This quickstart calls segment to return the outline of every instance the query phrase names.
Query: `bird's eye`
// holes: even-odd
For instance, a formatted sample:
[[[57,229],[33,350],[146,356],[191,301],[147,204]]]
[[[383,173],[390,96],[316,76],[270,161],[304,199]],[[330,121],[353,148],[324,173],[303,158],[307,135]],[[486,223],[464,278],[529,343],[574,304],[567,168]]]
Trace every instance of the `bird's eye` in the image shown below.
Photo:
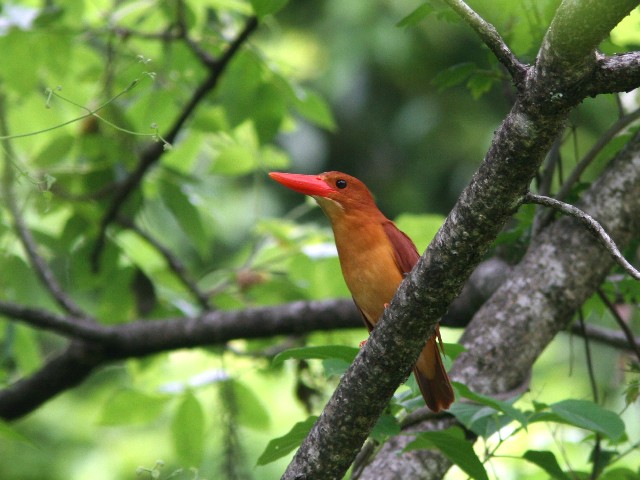
[[[336,182],[336,187],[340,189],[343,189],[347,187],[347,181],[343,179],[338,179]]]

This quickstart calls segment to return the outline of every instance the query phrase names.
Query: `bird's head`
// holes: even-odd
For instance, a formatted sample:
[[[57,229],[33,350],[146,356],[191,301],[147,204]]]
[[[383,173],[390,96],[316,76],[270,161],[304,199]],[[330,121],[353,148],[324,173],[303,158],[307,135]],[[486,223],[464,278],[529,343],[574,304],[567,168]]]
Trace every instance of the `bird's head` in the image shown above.
[[[354,177],[338,171],[332,171],[314,175],[308,175],[274,172],[269,173],[269,176],[286,187],[297,192],[313,197],[331,219],[336,215],[356,210],[365,211],[372,208],[377,210],[372,195],[366,186],[361,181]]]

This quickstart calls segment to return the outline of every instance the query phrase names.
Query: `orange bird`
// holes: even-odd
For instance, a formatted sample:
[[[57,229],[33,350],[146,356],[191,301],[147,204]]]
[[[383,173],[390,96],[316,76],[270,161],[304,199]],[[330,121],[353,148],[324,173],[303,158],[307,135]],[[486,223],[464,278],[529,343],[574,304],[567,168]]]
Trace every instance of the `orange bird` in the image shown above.
[[[315,175],[305,175],[273,172],[269,174],[274,180],[295,191],[313,197],[331,221],[343,276],[348,287],[369,331],[372,330],[393,297],[405,274],[411,271],[420,256],[413,242],[388,219],[378,209],[370,192],[361,181],[344,173],[334,171]],[[437,326],[435,333],[427,342],[413,370],[424,399],[428,407],[435,412],[448,408],[454,400],[454,394],[436,342],[441,337]]]

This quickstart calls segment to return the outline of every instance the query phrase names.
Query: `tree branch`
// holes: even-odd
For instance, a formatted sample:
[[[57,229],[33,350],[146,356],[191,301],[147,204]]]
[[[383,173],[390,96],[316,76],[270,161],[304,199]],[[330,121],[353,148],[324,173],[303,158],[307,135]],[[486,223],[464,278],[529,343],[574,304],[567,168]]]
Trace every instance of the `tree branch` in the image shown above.
[[[232,311],[209,312],[194,318],[180,318],[153,321],[142,320],[122,325],[107,326],[72,320],[46,311],[0,302],[0,313],[35,327],[44,328],[75,339],[65,351],[45,364],[38,372],[0,391],[0,418],[11,420],[27,414],[58,394],[80,383],[97,368],[118,360],[143,357],[152,354],[179,348],[223,344],[233,339],[252,338],[262,338],[344,328],[363,328],[362,320],[351,299],[310,302],[296,302],[284,305]]]
[[[571,332],[577,335],[584,336],[597,342],[604,345],[608,345],[617,349],[625,351],[635,351],[634,345],[640,345],[640,337],[632,337],[632,342],[625,333],[617,330],[610,329],[595,325],[586,324],[584,333],[578,325],[572,324],[571,328]]]
[[[510,74],[516,86],[519,90],[522,88],[526,73],[527,67],[519,61],[506,44],[494,26],[485,20],[462,0],[446,0],[449,5],[462,19],[468,23],[497,58],[504,66]]]
[[[640,272],[633,267],[622,255],[613,241],[602,226],[592,217],[585,212],[574,206],[549,197],[534,194],[530,192],[523,197],[523,203],[532,203],[547,206],[579,220],[587,229],[590,233],[596,237],[601,244],[618,264],[622,268],[632,277],[637,280],[640,280]]]
[[[62,353],[47,361],[43,367],[28,378],[22,379],[0,391],[0,418],[11,420],[21,417],[35,410],[47,401],[59,394],[78,385],[88,377],[104,360],[100,351],[95,351],[87,344],[83,342],[72,342]]]
[[[634,337],[633,333],[626,322],[621,316],[615,306],[601,289],[597,290],[598,295],[601,299],[618,324],[627,342],[628,346],[635,354],[640,366],[640,343]]]
[[[564,200],[571,189],[579,179],[586,169],[591,164],[606,145],[618,134],[627,127],[640,118],[640,108],[619,118],[603,135],[601,135],[595,143],[584,156],[564,182],[555,197],[558,200]]]
[[[43,310],[0,301],[0,314],[34,327],[51,331],[68,337],[74,341],[66,350],[46,363],[39,372],[0,391],[0,417],[6,420],[15,419],[32,411],[54,396],[80,383],[95,370],[111,362],[128,358],[138,358],[172,349],[224,344],[230,340],[244,338],[270,338],[277,335],[296,335],[325,330],[359,328],[364,332],[361,316],[350,299],[324,301],[300,302],[248,310],[211,312],[194,319],[179,318],[166,320],[140,320],[127,324],[107,327],[77,319],[71,319]],[[490,261],[484,263],[473,275],[466,293],[457,299],[452,306],[456,325],[467,324],[471,315],[509,275],[510,268],[505,270],[502,262]],[[631,348],[626,337],[619,332],[586,324],[586,335],[596,341],[624,350]],[[574,328],[574,334],[582,334]],[[49,378],[43,384],[42,378]],[[637,345],[640,339],[635,339]]]
[[[159,252],[165,260],[170,269],[198,302],[204,310],[211,310],[208,296],[198,288],[197,284],[191,279],[187,270],[182,262],[167,248],[147,232],[138,227],[134,222],[121,216],[118,216],[117,222],[124,227],[133,231]]]
[[[100,257],[106,241],[106,229],[116,218],[120,210],[129,197],[139,185],[148,170],[159,161],[164,151],[164,143],[154,142],[145,149],[140,156],[137,166],[116,189],[111,203],[101,221],[98,234],[91,258],[93,269],[98,270]],[[185,123],[205,97],[216,87],[221,76],[230,61],[253,32],[257,29],[258,21],[256,17],[251,17],[243,29],[221,57],[214,62],[205,65],[208,69],[208,75],[195,90],[193,94],[170,129],[162,138],[169,143],[174,142]]]
[[[623,92],[627,92],[635,89],[640,82],[640,52],[636,51],[613,56],[607,56],[599,55],[597,58],[597,67],[592,77],[588,95],[595,96],[599,94]]]
[[[13,319],[37,328],[50,331],[67,337],[76,339],[100,342],[104,342],[108,339],[109,331],[107,327],[93,321],[89,321],[84,317],[65,316],[42,309],[38,309],[0,300],[0,314]]]

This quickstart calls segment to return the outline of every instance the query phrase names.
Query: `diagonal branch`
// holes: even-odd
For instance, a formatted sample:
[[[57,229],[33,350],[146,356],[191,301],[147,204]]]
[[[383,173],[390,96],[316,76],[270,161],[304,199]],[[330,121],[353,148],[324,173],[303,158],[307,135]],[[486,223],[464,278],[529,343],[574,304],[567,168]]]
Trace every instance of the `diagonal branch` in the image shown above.
[[[464,20],[471,26],[485,44],[508,71],[512,77],[516,86],[519,90],[522,88],[527,69],[525,65],[521,63],[509,48],[493,25],[485,20],[462,0],[446,0],[450,7]]]
[[[635,354],[640,365],[640,343],[635,338],[628,324],[621,316],[615,306],[601,289],[597,290],[598,295],[606,306],[610,313],[611,313],[621,329],[629,347]]]
[[[148,170],[159,161],[164,151],[164,144],[160,142],[153,142],[141,154],[136,167],[117,188],[111,203],[101,221],[98,234],[91,258],[93,269],[98,270],[100,257],[105,246],[107,228],[117,217],[120,210],[129,197],[138,187]],[[207,65],[209,73],[196,89],[168,132],[161,137],[170,144],[174,141],[188,119],[194,112],[196,108],[209,93],[214,89],[230,61],[249,37],[258,28],[258,21],[256,17],[251,17],[242,30],[220,58]]]
[[[567,196],[572,188],[586,169],[591,164],[606,145],[618,134],[634,122],[640,118],[640,109],[637,109],[621,117],[602,135],[598,139],[576,166],[571,173],[563,183],[555,198],[559,200],[564,200]]]
[[[211,310],[208,296],[198,288],[197,284],[191,279],[184,264],[165,246],[147,232],[139,227],[132,221],[122,216],[118,216],[117,222],[124,227],[133,231],[159,252],[164,258],[171,271],[173,271],[176,276],[193,296],[204,310]]]
[[[609,235],[601,225],[592,217],[580,209],[574,206],[549,197],[534,194],[530,192],[523,197],[523,203],[533,203],[550,207],[554,209],[579,220],[587,229],[590,233],[596,237],[601,244],[613,258],[616,262],[622,268],[632,277],[637,280],[640,280],[640,271],[636,270],[623,256]]]
[[[11,420],[21,417],[35,410],[47,401],[59,394],[78,385],[83,381],[104,361],[104,357],[99,350],[92,349],[89,345],[83,342],[72,342],[63,352],[48,360],[41,369],[28,378],[20,380],[0,391],[0,418]]]

